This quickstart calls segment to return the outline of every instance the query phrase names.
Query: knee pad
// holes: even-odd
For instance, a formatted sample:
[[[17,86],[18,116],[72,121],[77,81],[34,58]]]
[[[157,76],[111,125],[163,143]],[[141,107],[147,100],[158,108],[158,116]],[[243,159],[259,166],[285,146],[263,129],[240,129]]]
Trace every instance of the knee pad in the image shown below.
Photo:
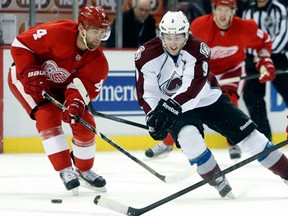
[[[61,127],[55,127],[45,130],[41,131],[40,134],[45,152],[48,156],[51,155],[56,154],[58,153],[69,149],[68,143],[65,136],[63,131]]]
[[[74,156],[77,158],[85,160],[89,159],[94,158],[96,149],[95,150],[96,145],[95,140],[91,140],[90,142],[85,143],[81,143],[81,145],[78,144],[80,144],[79,141],[75,143],[75,140],[72,140],[72,147]]]
[[[189,125],[188,126],[184,126],[180,131],[178,135],[178,141],[184,154],[186,155],[189,160],[192,159],[196,158],[203,153],[206,149],[206,144],[202,136],[199,131],[195,126]]]
[[[238,144],[244,152],[245,152],[251,155],[254,155],[263,151],[269,141],[265,136],[265,135],[261,133],[257,130],[255,129],[250,135],[240,142]]]

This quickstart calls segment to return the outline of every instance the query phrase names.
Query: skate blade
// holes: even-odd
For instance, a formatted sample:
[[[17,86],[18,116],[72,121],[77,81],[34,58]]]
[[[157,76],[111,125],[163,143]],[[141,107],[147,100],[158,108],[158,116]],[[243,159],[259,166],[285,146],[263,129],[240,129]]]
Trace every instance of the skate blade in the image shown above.
[[[92,186],[84,180],[80,179],[79,178],[80,183],[80,187],[81,186],[83,187],[94,191],[103,193],[107,191],[106,187],[105,186],[101,187],[96,187]]]
[[[73,196],[78,196],[78,194],[79,196],[78,187],[71,189]]]
[[[237,164],[240,160],[242,158],[235,158],[230,160],[235,164]]]
[[[230,191],[231,192],[227,193],[225,197],[222,198],[224,199],[235,199],[236,198],[234,194]]]

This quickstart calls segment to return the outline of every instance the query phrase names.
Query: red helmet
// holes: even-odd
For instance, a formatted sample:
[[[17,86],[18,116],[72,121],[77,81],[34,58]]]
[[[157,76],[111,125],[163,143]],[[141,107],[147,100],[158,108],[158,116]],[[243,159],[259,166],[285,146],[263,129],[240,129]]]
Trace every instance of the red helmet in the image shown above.
[[[110,22],[108,17],[105,11],[102,6],[96,6],[98,7],[90,6],[84,6],[80,11],[78,17],[78,22],[81,23],[86,26],[89,26],[97,28],[106,29],[110,26]]]
[[[237,0],[212,0],[212,5],[224,5],[232,8],[236,8],[237,4]]]

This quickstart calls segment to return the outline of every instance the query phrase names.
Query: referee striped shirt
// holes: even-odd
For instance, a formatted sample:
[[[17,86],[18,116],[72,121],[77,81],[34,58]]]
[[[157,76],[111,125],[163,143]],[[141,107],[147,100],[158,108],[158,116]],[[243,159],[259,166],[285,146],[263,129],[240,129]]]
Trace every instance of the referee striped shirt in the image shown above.
[[[250,5],[243,11],[242,18],[246,20],[249,19],[254,19],[259,26],[259,28],[266,32],[270,35],[272,42],[272,53],[275,54],[283,53],[287,52],[288,42],[288,26],[287,7],[276,0],[271,0],[266,6],[262,8],[258,8],[255,2]],[[253,54],[251,49],[247,51],[249,54]]]

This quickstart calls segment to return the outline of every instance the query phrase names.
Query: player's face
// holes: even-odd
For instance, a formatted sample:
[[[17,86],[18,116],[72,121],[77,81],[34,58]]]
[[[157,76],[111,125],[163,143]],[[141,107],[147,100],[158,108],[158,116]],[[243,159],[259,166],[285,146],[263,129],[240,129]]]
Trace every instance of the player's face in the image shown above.
[[[87,45],[89,48],[90,49],[96,49],[100,44],[102,39],[106,36],[107,32],[107,30],[106,29],[94,28],[89,27],[86,31],[86,37]]]
[[[165,47],[168,52],[172,55],[177,55],[181,50],[185,44],[185,34],[165,34],[165,32],[162,36],[162,39]]]
[[[231,22],[234,15],[234,9],[227,6],[219,5],[218,5],[214,7],[213,10],[214,19],[217,26],[221,29],[226,29],[230,27]]]

